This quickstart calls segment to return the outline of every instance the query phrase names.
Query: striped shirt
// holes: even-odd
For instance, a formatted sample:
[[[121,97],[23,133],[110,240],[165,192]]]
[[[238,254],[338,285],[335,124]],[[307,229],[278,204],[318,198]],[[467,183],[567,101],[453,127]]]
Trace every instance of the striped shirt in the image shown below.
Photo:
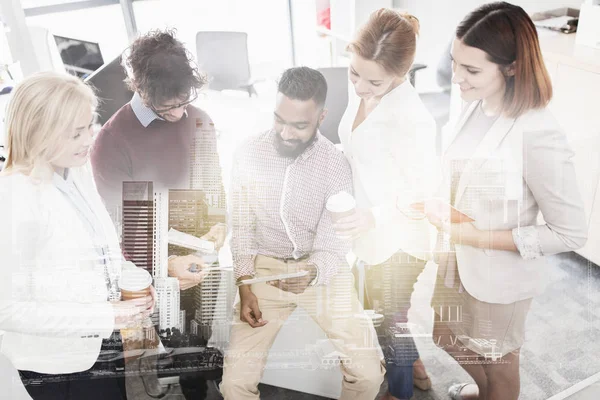
[[[351,169],[342,153],[318,132],[316,139],[297,159],[281,156],[274,146],[275,131],[268,131],[249,140],[239,148],[234,159],[231,194],[231,214],[232,235],[231,244],[236,279],[242,276],[251,276],[255,275],[254,258],[259,255],[283,259],[297,259],[306,258],[309,263],[315,265],[318,272],[316,285],[326,285],[337,272],[338,267],[346,264],[345,257],[351,247],[351,243],[336,236],[329,213],[324,208],[329,197],[341,191],[352,193]]]

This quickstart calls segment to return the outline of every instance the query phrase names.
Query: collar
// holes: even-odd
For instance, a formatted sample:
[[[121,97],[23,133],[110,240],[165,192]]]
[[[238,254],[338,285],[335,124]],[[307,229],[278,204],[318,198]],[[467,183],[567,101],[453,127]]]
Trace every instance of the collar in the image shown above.
[[[404,82],[403,82],[388,93],[382,97],[378,106],[379,106],[383,103],[384,104],[391,101],[393,102],[394,99],[402,99],[406,94],[408,92],[414,89],[407,76]]]
[[[135,92],[130,102],[131,108],[141,124],[145,127],[148,127],[149,124],[156,119],[163,120],[155,112],[144,104],[139,93]]]
[[[146,128],[155,120],[159,120],[164,121],[164,119],[159,116],[150,108],[145,105],[142,100],[140,95],[136,92],[135,92],[130,102],[131,108],[141,124]],[[184,112],[184,116],[187,117],[187,108]]]
[[[71,171],[69,169],[65,169],[65,176],[62,176],[55,172],[53,174],[52,181],[54,185],[62,191],[64,192],[68,192],[70,187],[73,185],[73,174],[69,172]]]

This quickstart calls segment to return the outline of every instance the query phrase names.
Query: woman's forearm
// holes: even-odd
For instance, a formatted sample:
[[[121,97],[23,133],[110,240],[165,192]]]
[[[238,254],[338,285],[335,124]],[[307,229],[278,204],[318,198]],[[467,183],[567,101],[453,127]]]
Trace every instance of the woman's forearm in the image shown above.
[[[486,249],[501,250],[519,252],[514,242],[513,236],[511,230],[504,230],[502,231],[480,231],[479,245],[478,247]]]
[[[497,230],[491,231],[479,230],[469,223],[463,224],[452,224],[451,229],[451,237],[454,242],[478,248],[494,250],[500,250],[518,252],[518,250],[514,242],[512,232],[511,230]]]

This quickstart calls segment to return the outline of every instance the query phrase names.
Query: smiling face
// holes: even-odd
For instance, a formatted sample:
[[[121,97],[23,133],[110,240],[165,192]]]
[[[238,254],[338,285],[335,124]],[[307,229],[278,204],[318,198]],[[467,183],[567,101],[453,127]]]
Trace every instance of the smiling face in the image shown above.
[[[405,79],[401,78],[387,72],[383,67],[374,61],[367,60],[352,52],[350,60],[350,66],[348,71],[350,80],[354,87],[356,93],[361,99],[368,100],[374,98],[381,98]]]
[[[297,157],[311,144],[315,137],[319,126],[325,117],[326,111],[317,105],[314,100],[310,99],[305,101],[297,99],[291,99],[279,92],[276,98],[276,107],[274,113],[274,123],[273,128],[276,132],[275,143],[278,152],[282,155],[288,157]]]
[[[94,133],[93,124],[94,126],[94,115],[91,108],[87,108],[80,113],[74,125],[75,128],[70,132],[65,132],[65,139],[61,146],[61,150],[58,156],[52,161],[52,165],[55,171],[59,172],[67,168],[72,168],[82,166],[87,162],[89,155],[89,151],[93,141]]]
[[[465,45],[461,40],[455,39],[453,43],[451,53],[452,59],[453,75],[452,82],[460,86],[461,98],[469,103],[476,100],[483,100],[491,106],[495,108],[501,107],[506,89],[506,78],[501,66],[490,61],[486,52],[477,48]]]

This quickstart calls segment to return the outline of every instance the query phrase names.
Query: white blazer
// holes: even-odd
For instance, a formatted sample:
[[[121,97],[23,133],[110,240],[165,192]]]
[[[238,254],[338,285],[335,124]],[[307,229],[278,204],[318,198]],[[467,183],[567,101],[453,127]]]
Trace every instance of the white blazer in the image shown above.
[[[414,87],[407,80],[382,98],[379,104],[352,133],[352,127],[361,101],[352,87],[349,88],[349,104],[340,123],[339,134],[344,152],[352,167],[357,208],[370,208],[376,217],[376,227],[354,241],[353,250],[356,256],[370,264],[380,264],[400,250],[425,260],[430,258],[432,242],[432,226],[424,219],[416,220],[410,218],[399,210],[406,208],[412,203],[430,197],[439,182],[438,178],[439,164],[435,154],[436,123],[421,101]]]
[[[93,240],[74,207],[52,182],[35,184],[29,177],[17,173],[0,177],[0,220],[3,225],[0,231],[0,330],[5,331],[0,349],[18,369],[50,374],[79,372],[89,369],[97,360],[102,340],[113,333],[114,319],[112,308],[107,299],[107,289],[103,264],[98,261],[98,253],[93,248]],[[74,183],[97,214],[107,237],[111,260],[107,268],[119,272],[121,255],[116,233],[95,186],[89,166],[70,169]]]
[[[456,256],[462,283],[467,291],[476,298],[485,302],[506,304],[533,297],[542,292],[548,283],[548,271],[547,264],[554,261],[545,256],[578,249],[586,243],[588,229],[583,203],[576,181],[571,149],[564,133],[548,109],[530,111],[515,119],[501,116],[495,122],[476,149],[459,178],[454,205],[461,210],[469,210],[475,220],[474,225],[481,230],[512,230],[520,252],[489,250],[460,245],[456,245]],[[466,106],[453,133],[446,143],[449,146],[470,116],[479,105],[478,100]],[[444,161],[445,181],[449,184],[451,171]],[[540,212],[545,222],[537,223]]]

